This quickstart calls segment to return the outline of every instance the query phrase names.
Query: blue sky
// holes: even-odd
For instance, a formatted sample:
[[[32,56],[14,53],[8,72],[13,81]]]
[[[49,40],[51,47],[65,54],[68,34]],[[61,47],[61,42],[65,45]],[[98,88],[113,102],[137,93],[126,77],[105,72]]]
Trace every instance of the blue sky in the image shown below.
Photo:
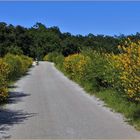
[[[53,26],[58,26],[62,32],[69,32],[73,34],[78,34],[87,35],[88,33],[99,34],[110,35],[129,34],[133,34],[137,32],[140,32],[140,2],[73,2],[49,2],[45,1],[47,2],[0,2],[0,21],[3,22],[10,23],[14,25],[18,25],[19,24],[26,27],[30,27],[34,25],[36,22],[40,22],[44,24],[48,27]]]

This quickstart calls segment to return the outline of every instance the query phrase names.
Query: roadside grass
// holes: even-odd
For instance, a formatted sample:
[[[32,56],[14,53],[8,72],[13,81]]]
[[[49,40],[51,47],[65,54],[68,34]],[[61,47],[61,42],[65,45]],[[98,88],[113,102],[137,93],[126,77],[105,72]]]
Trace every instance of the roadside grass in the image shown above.
[[[120,113],[124,116],[125,120],[123,120],[129,123],[129,124],[134,126],[136,129],[140,131],[140,104],[138,103],[132,102],[128,100],[128,99],[121,95],[124,95],[115,90],[111,88],[101,88],[97,90],[97,88],[95,91],[94,87],[91,86],[91,83],[87,83],[83,81],[84,82],[78,82],[84,89],[89,94],[92,96],[93,95],[95,96],[104,102],[106,107],[108,107],[112,110],[111,111]]]
[[[130,124],[134,126],[137,130],[140,130],[140,104],[134,103],[129,101],[125,98],[119,95],[121,94],[117,92],[112,89],[104,89],[106,90],[102,90],[96,93],[94,93],[94,95],[104,101],[107,107],[111,108],[113,111],[118,112],[122,114],[123,114],[126,119],[125,121],[126,121]]]
[[[82,84],[79,82],[78,82],[84,89],[85,91],[92,96],[93,95],[100,99],[100,100],[104,101],[105,105],[106,106],[110,108],[113,112],[117,112],[122,114],[125,118],[125,121],[129,123],[129,124],[134,126],[136,129],[140,131],[140,105],[139,103],[135,103],[128,100],[124,97],[119,92],[115,90],[110,88],[106,89],[105,88],[97,90],[94,90],[94,87],[91,87],[90,83],[86,83]]]
[[[119,92],[113,89],[109,88],[108,89],[103,88],[99,90],[100,91],[94,90],[94,89],[89,83],[83,84],[78,83],[86,90],[88,94],[93,95],[100,99],[100,100],[104,101],[105,105],[106,106],[110,108],[113,112],[117,112],[122,114],[125,118],[125,121],[129,123],[129,124],[134,126],[137,130],[140,130],[140,104],[138,103],[131,102],[124,97]]]

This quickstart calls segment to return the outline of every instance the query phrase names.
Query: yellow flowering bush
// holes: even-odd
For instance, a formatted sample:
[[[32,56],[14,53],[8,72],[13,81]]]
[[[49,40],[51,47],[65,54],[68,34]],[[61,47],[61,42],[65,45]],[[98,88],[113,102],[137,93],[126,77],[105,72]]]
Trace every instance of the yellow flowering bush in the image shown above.
[[[9,68],[8,64],[6,64],[1,58],[0,60],[0,102],[1,102],[5,100],[6,100],[6,99],[8,96],[7,83],[7,79],[9,72]]]
[[[68,56],[63,59],[59,59],[60,60],[56,62],[58,63],[62,63],[61,66],[65,72],[66,73],[73,79],[77,81],[85,87],[88,87],[88,89],[93,91],[95,88],[95,91],[99,90],[103,88],[110,88],[110,87],[119,91],[119,93],[126,97],[130,100],[135,101],[140,101],[140,41],[136,43],[132,42],[128,39],[123,45],[119,46],[118,47],[118,48],[120,52],[119,54],[107,53],[99,52],[91,50],[87,51],[87,50],[79,54],[73,54]],[[56,56],[54,60],[58,59]]]
[[[111,54],[104,54],[104,62],[106,59],[105,67],[104,65],[104,70],[102,71],[103,75],[103,81],[109,83],[107,84],[114,88],[120,91],[121,91],[120,85],[121,85],[119,77],[120,77],[121,71],[119,65],[120,67],[119,60],[118,62],[119,58],[119,57],[118,55],[114,55],[113,53]]]
[[[21,74],[27,73],[26,72],[30,66],[31,66],[33,61],[32,58],[29,57],[24,55],[19,55],[21,56],[17,55],[15,56],[17,60],[18,59],[20,61],[21,65]]]
[[[64,59],[64,64],[63,62],[64,68],[64,69],[67,73],[71,75],[71,78],[73,78],[77,80],[79,80],[83,78],[85,74],[86,66],[88,63],[90,59],[88,56],[85,56],[81,54],[72,54],[74,55],[70,55]]]
[[[20,55],[7,54],[4,58],[0,59],[0,102],[2,102],[6,100],[8,96],[8,82],[11,81],[15,80],[17,78],[26,72],[28,68],[32,65],[32,58],[30,58],[27,56],[22,55],[18,56]]]
[[[137,43],[132,42],[129,40],[127,41],[126,41],[124,46],[120,46],[118,47],[122,53],[118,55],[117,63],[116,68],[120,70],[120,75],[119,80],[120,78],[121,86],[123,87],[124,91],[129,98],[136,101],[140,101],[140,41]]]
[[[107,61],[104,71],[104,80],[108,83],[112,85],[112,87],[113,87],[122,92],[126,94],[123,95],[127,96],[128,99],[136,101],[140,101],[140,42],[136,43],[131,42],[128,38],[128,41],[125,41],[125,44],[121,46],[118,46],[119,50],[120,50],[120,54],[114,55],[116,54],[105,54],[105,59],[106,57]]]
[[[3,58],[5,62],[9,65],[10,71],[8,76],[9,80],[15,80],[27,71],[27,70],[32,64],[32,58],[27,57],[29,56],[20,55],[20,56],[18,55],[8,54]]]

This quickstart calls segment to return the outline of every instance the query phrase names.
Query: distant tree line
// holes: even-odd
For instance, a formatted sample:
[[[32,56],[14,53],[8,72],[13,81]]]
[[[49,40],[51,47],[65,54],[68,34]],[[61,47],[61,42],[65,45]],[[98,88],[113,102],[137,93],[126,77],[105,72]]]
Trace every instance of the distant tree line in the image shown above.
[[[4,22],[0,22],[0,57],[2,57],[9,52],[13,54],[23,54],[31,57],[40,59],[40,60],[47,54],[51,52],[56,52],[61,53],[65,56],[67,56],[70,54],[79,53],[81,50],[86,49],[93,49],[99,51],[111,53],[111,52],[115,53],[119,53],[117,46],[122,43],[128,37],[134,41],[140,40],[140,36],[139,32],[134,35],[124,36],[126,35],[114,36],[95,35],[91,34],[91,33],[85,36],[79,35],[73,35],[67,32],[68,33],[62,33],[59,28],[55,26],[53,27],[47,27],[41,23],[36,23],[33,27],[29,28],[26,28],[19,25],[18,26],[14,26],[10,23],[9,25]]]

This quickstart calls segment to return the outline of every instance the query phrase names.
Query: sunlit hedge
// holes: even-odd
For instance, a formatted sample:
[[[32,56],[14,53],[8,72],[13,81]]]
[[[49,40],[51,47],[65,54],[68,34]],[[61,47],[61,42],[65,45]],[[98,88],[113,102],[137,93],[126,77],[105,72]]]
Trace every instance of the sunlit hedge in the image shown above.
[[[56,57],[60,54],[57,52],[50,52],[52,53],[48,53],[48,54],[44,56],[43,60],[46,61],[55,62],[56,61]]]
[[[9,80],[14,80],[21,76],[23,74],[27,71],[28,67],[30,67],[32,63],[32,59],[28,57],[23,55],[19,56],[19,55],[8,54],[4,57],[4,61],[8,64],[10,68],[10,72],[8,76]]]
[[[28,57],[23,55],[19,56],[20,55],[7,54],[5,57],[0,59],[0,102],[2,102],[6,100],[8,96],[8,87],[7,89],[9,82],[10,82],[15,80],[25,73],[32,64],[32,59]]]
[[[120,50],[120,54],[110,54],[93,51],[88,51],[84,52],[81,54],[77,54],[71,55],[65,58],[63,64],[64,69],[67,74],[71,76],[72,79],[81,81],[81,83],[87,84],[91,89],[96,88],[94,89],[106,88],[110,87],[115,89],[119,91],[122,95],[130,100],[135,101],[140,101],[140,42],[136,43],[134,43],[129,40],[128,39],[123,46],[118,46],[119,50]]]
[[[59,68],[63,68],[63,66],[64,56],[61,54],[57,52],[51,52],[53,53],[48,53],[48,54],[44,56],[43,60],[45,61],[54,62],[57,66]]]
[[[116,69],[120,72],[119,75],[119,80],[121,84],[121,89],[122,87],[124,91],[129,98],[133,100],[140,101],[140,42],[136,43],[134,43],[129,40],[128,40],[124,46],[119,46],[120,51],[122,51],[122,54],[118,55],[116,60],[117,64],[116,65]],[[124,47],[127,46],[129,47]]]
[[[4,99],[5,101],[8,96],[7,89],[7,80],[9,72],[9,67],[7,63],[5,63],[1,58],[0,60],[0,102],[4,101]]]
[[[75,76],[76,80],[81,80],[85,75],[86,66],[88,63],[89,60],[90,62],[90,58],[87,56],[85,56],[81,54],[74,54],[72,55],[71,55],[65,58],[64,61],[63,66],[64,64],[64,70],[71,75],[72,78],[74,78]]]

